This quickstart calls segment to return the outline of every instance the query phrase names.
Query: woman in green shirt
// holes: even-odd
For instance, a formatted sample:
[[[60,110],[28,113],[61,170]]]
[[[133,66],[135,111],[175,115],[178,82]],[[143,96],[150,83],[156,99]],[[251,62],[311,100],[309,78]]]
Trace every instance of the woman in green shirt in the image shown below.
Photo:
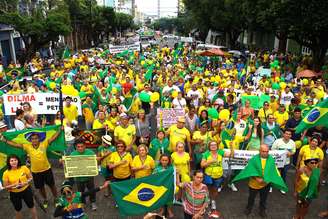
[[[157,137],[152,140],[150,144],[149,150],[149,154],[152,156],[155,161],[159,161],[159,159],[162,154],[166,154],[170,155],[169,146],[169,141],[167,137],[165,137],[165,133],[164,130],[159,130],[156,135]]]
[[[167,154],[162,154],[161,156],[160,154],[159,162],[158,164],[153,171],[153,174],[159,173],[164,171],[170,168],[173,168],[171,164],[170,156]],[[172,203],[168,203],[163,207],[161,208],[159,214],[162,215],[164,214],[165,208],[167,208],[168,218],[173,218],[174,216],[172,209]]]

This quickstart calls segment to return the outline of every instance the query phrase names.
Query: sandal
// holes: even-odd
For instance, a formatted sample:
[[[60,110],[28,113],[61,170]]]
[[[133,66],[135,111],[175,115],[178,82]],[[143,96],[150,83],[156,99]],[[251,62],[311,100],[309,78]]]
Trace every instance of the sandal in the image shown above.
[[[322,211],[324,212],[320,212],[318,215],[318,217],[323,218],[328,217],[328,211]]]

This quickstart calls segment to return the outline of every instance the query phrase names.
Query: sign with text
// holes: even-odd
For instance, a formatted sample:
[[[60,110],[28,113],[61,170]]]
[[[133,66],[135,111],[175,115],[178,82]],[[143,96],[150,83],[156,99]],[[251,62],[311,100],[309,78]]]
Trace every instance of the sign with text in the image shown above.
[[[98,174],[98,166],[96,158],[96,155],[82,155],[78,156],[63,156],[64,166],[64,170],[65,178],[78,177],[86,177],[97,176]]]
[[[157,111],[157,127],[160,127],[162,123],[163,128],[167,128],[174,124],[176,124],[179,117],[184,117],[185,113],[184,109],[173,109],[175,108],[166,109],[158,108]]]
[[[236,169],[236,170],[240,169],[244,169],[244,168],[247,164],[249,159],[250,159],[255,155],[259,153],[258,151],[237,150],[234,150],[234,157],[229,159],[230,158],[225,158],[224,157],[222,167],[223,165],[223,169],[228,169],[229,162],[230,164],[231,169]],[[287,155],[286,151],[280,150],[274,150],[269,152],[270,155],[272,155],[276,162],[276,164],[277,168],[281,168],[285,166],[287,159]]]
[[[38,114],[56,114],[59,110],[59,93],[36,93],[32,94],[28,94],[10,95],[6,95],[8,94],[3,95],[4,101],[5,116],[6,115],[15,115],[16,110],[18,109],[22,109],[23,107],[24,102],[28,102],[31,106],[34,112]],[[71,103],[77,106],[79,115],[82,115],[81,102],[80,97],[75,96],[71,96],[73,101]],[[63,98],[67,97],[63,94]]]
[[[126,45],[113,46],[109,46],[109,49],[110,53],[114,54],[122,52],[126,50],[139,51],[140,51],[140,44],[138,41],[138,43]]]

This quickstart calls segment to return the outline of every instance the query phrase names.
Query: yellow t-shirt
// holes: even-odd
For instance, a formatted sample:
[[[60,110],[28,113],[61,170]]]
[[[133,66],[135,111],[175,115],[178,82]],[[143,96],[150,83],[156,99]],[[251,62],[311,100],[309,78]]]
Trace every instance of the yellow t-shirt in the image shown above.
[[[300,167],[303,167],[305,165],[304,162],[304,161],[308,159],[317,158],[321,161],[323,160],[324,156],[324,154],[321,148],[317,147],[316,148],[315,150],[311,150],[310,145],[304,145],[301,149],[299,153],[300,159]]]
[[[109,117],[108,122],[108,127],[109,131],[114,131],[114,130],[117,126],[117,122],[119,121],[119,117],[117,116],[115,117]]]
[[[249,187],[251,187],[253,189],[261,189],[267,185],[265,182],[259,183],[254,179],[256,178],[251,177],[249,181],[249,185],[248,183]],[[264,171],[266,163],[266,159],[262,159],[261,157],[262,174],[264,174]]]
[[[273,114],[272,110],[269,108],[269,109],[264,111],[264,110],[265,109],[261,108],[258,113],[258,117],[259,117],[262,123],[265,122],[266,122],[266,118],[267,118],[269,114]]]
[[[179,156],[177,152],[173,152],[171,155],[172,162],[173,164],[176,168],[179,174],[180,176],[181,174],[181,180],[182,182],[186,182],[190,181],[189,172],[189,167],[190,157],[188,153],[186,152],[182,155],[184,156]]]
[[[64,106],[63,108],[63,112],[66,119],[70,122],[73,122],[71,121],[76,120],[77,122],[78,112],[77,106],[76,106],[72,104],[71,103],[70,107]]]
[[[277,111],[279,107],[279,105],[277,101],[273,101],[275,102],[269,102],[269,106],[271,110],[273,113]]]
[[[132,157],[130,153],[126,153],[125,155],[121,156],[120,156],[118,152],[113,152],[110,157],[110,163],[114,164],[120,162],[121,160],[125,160],[128,161],[124,164],[120,165],[113,169],[113,176],[116,178],[121,179],[128,178],[131,174],[131,168],[130,168],[132,161]]]
[[[95,129],[107,128],[105,127],[108,126],[108,128],[110,124],[108,120],[106,120],[102,123],[98,120],[100,119],[95,119],[97,120],[94,120],[92,128]]]
[[[169,137],[170,143],[169,150],[172,152],[176,150],[176,144],[177,142],[181,142],[190,141],[190,133],[188,129],[184,127],[185,128],[179,129],[176,125],[172,125],[168,130],[168,134],[170,135],[170,139]]]
[[[129,112],[132,114],[136,114],[140,108],[141,107],[141,103],[140,99],[136,97],[133,102],[132,104]]]
[[[48,141],[46,140],[40,143],[38,148],[34,148],[31,144],[23,144],[23,148],[29,156],[30,158],[31,167],[31,171],[34,173],[38,173],[43,172],[51,168],[50,164],[48,160],[47,155]]]
[[[278,112],[280,111],[276,111],[273,115],[276,120],[276,121],[280,126],[286,123],[289,117],[289,115],[286,111],[283,113]]]
[[[25,166],[21,166],[20,168],[13,170],[15,169],[10,170],[6,170],[3,175],[2,180],[8,182],[9,184],[10,185],[20,183],[26,183],[28,180],[28,175],[30,175],[30,170]],[[26,185],[20,188],[15,188],[8,190],[11,192],[20,192],[25,190],[29,185]]]
[[[120,140],[124,141],[127,146],[131,144],[133,139],[136,134],[136,130],[135,126],[130,124],[127,128],[123,128],[122,126],[117,126],[114,131],[114,136],[118,138]]]
[[[132,167],[141,167],[143,165],[147,165],[148,167],[147,169],[143,169],[139,170],[134,173],[135,174],[135,178],[139,178],[151,175],[152,171],[155,167],[155,163],[152,157],[148,155],[147,156],[144,162],[142,162],[139,156],[140,155],[138,155],[133,158]]]

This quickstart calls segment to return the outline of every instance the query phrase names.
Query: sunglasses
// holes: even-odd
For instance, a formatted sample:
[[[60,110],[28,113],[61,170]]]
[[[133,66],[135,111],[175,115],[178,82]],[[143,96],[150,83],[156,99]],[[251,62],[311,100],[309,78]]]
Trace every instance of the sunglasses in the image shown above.
[[[313,161],[311,162],[309,163],[311,164],[317,164],[319,162]]]

